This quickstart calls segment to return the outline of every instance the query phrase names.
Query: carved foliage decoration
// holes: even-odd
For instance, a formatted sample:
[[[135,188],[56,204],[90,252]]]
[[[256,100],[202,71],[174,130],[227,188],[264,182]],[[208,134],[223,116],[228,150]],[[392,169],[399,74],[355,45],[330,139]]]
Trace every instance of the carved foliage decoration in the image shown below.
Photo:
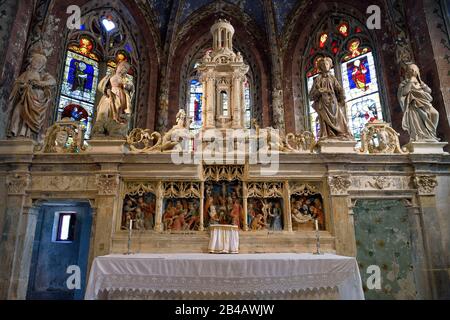
[[[418,190],[419,194],[422,195],[430,195],[434,194],[435,190],[435,189],[438,185],[437,179],[436,176],[430,175],[417,175],[412,179],[414,180],[414,184]]]
[[[83,151],[86,149],[84,143],[84,130],[83,130],[80,122],[68,121],[59,121],[56,123],[47,130],[44,142],[43,149],[43,153],[78,153]]]
[[[164,198],[200,198],[201,196],[200,187],[200,183],[188,182],[168,182],[164,184]]]
[[[346,195],[348,190],[349,189],[351,185],[351,181],[348,177],[344,176],[330,176],[328,179],[329,184],[331,193],[333,195]]]
[[[390,177],[383,176],[379,176],[377,177],[373,177],[371,181],[367,181],[367,183],[370,187],[375,188],[381,190],[387,189],[394,185],[394,178]]]
[[[118,175],[110,174],[98,174],[97,177],[96,185],[97,185],[99,192],[100,195],[115,195],[119,184],[119,177]]]
[[[80,176],[66,175],[50,176],[46,175],[44,176],[33,176],[32,181],[31,187],[33,191],[52,191],[56,192],[67,191],[79,191],[96,190],[96,176]]]
[[[224,181],[243,180],[244,176],[244,166],[205,166],[204,169],[204,177],[205,181]]]
[[[141,128],[137,128],[132,130],[130,134],[127,137],[127,143],[131,151],[136,152],[146,153],[155,152],[161,152],[162,138],[161,134],[157,132],[153,132],[153,133],[149,130],[139,129]]]
[[[8,192],[8,194],[13,195],[24,195],[30,183],[30,175],[28,174],[11,174],[13,175],[8,175],[6,181]]]
[[[316,141],[314,135],[310,132],[306,131],[300,134],[296,134],[290,133],[286,135],[286,145],[289,150],[293,152],[312,152],[314,149],[316,145]]]
[[[251,198],[282,198],[283,196],[283,183],[277,182],[257,182],[253,183],[248,183],[248,197]]]
[[[400,146],[399,138],[399,134],[387,123],[379,121],[367,123],[364,129],[361,134],[361,142],[362,146],[360,150],[361,153],[378,154],[404,154]]]
[[[126,195],[135,196],[142,196],[146,194],[146,193],[150,193],[157,194],[157,185],[156,183],[142,182],[127,182],[125,186],[125,193]]]
[[[318,194],[319,192],[318,188],[309,184],[299,183],[295,183],[291,185],[290,186],[290,195],[306,196]]]

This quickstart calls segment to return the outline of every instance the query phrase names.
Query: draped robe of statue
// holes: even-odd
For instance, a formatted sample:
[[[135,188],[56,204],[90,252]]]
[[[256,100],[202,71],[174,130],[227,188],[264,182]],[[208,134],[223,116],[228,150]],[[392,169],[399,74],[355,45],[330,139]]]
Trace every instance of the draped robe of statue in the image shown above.
[[[352,140],[353,136],[348,127],[345,110],[346,106],[344,92],[342,87],[338,81],[329,71],[331,64],[321,71],[320,75],[314,79],[314,83],[310,93],[310,98],[313,102],[313,107],[318,114],[320,127],[320,140],[332,139],[347,140]]]
[[[398,95],[401,106],[404,113],[402,123],[402,128],[409,133],[411,141],[416,142],[424,141],[431,142],[436,142],[440,139],[437,138],[436,132],[439,120],[439,113],[432,105],[433,99],[431,95],[431,90],[425,83],[421,81],[419,69],[416,65],[410,65],[407,67],[406,78],[400,85]]]
[[[48,109],[52,101],[52,89],[56,84],[55,79],[49,74],[43,71],[46,63],[46,57],[35,53],[32,57],[31,63],[27,70],[22,74],[18,78],[15,82],[10,98],[10,104],[12,107],[10,121],[7,132],[8,137],[20,137],[31,138],[39,140],[42,127],[46,117]]]
[[[102,79],[99,84],[98,89],[103,95],[97,108],[97,122],[106,122],[110,120],[113,120],[118,123],[127,123],[126,115],[130,115],[131,111],[132,96],[134,89],[133,84],[125,77],[129,69],[129,65],[123,64],[119,64],[114,75],[109,75]]]

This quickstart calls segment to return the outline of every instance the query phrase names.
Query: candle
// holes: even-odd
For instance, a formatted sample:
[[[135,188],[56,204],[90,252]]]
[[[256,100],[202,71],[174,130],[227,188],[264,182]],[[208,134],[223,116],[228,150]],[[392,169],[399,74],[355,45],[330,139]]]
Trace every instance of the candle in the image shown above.
[[[132,231],[133,225],[133,220],[130,220],[130,231]]]
[[[316,231],[319,231],[318,222],[317,218],[316,220],[315,218],[315,227]]]

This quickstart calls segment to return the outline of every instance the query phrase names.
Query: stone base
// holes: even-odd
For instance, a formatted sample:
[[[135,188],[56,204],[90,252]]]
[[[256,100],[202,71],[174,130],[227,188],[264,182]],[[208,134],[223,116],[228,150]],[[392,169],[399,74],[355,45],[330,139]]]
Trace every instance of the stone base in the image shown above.
[[[448,143],[446,142],[410,142],[409,144],[405,145],[405,148],[409,151],[414,154],[447,154],[443,149],[444,147],[448,145]]]
[[[95,140],[92,140],[88,141],[89,146],[87,150],[88,153],[103,154],[121,154],[125,153],[125,146],[126,140],[118,140],[99,139]]]
[[[27,154],[33,154],[35,146],[35,142],[33,140],[29,139],[22,139],[18,138],[20,139],[5,140],[1,140],[0,143],[0,155]]]
[[[356,146],[357,142],[355,141],[350,141],[330,140],[326,140],[322,141],[319,141],[318,145],[319,147],[319,152],[322,153],[356,153]]]

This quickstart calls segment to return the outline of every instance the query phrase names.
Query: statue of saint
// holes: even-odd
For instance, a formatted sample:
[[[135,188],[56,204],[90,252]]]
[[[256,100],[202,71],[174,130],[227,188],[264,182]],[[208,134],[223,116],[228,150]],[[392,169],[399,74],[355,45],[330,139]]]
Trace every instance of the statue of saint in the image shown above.
[[[332,65],[332,61],[329,57],[319,59],[318,66],[320,74],[314,80],[313,86],[310,93],[310,98],[313,102],[313,107],[319,115],[320,133],[320,140],[334,139],[343,140],[353,140],[353,136],[349,129],[346,117],[346,105],[344,91],[341,85],[335,77],[330,72]]]
[[[14,85],[10,98],[10,104],[12,109],[10,122],[7,132],[8,137],[20,137],[31,138],[39,142],[42,140],[41,131],[48,109],[52,101],[52,90],[56,83],[55,79],[44,70],[48,59],[43,54],[35,53],[31,57],[31,63],[25,72],[19,76]]]
[[[126,77],[131,67],[129,63],[124,61],[118,64],[114,75],[109,75],[100,81],[98,89],[103,95],[97,108],[97,115],[96,122],[107,122],[112,120],[118,123],[125,124],[128,122],[128,116],[131,112],[131,102],[134,89],[134,84]]]
[[[408,64],[406,67],[405,79],[401,82],[398,93],[399,101],[404,112],[402,124],[403,129],[409,133],[412,142],[426,141],[429,142],[436,142],[440,140],[437,137],[436,132],[439,120],[439,113],[432,105],[433,99],[431,95],[431,89],[421,80],[420,71],[417,65],[413,64]]]

